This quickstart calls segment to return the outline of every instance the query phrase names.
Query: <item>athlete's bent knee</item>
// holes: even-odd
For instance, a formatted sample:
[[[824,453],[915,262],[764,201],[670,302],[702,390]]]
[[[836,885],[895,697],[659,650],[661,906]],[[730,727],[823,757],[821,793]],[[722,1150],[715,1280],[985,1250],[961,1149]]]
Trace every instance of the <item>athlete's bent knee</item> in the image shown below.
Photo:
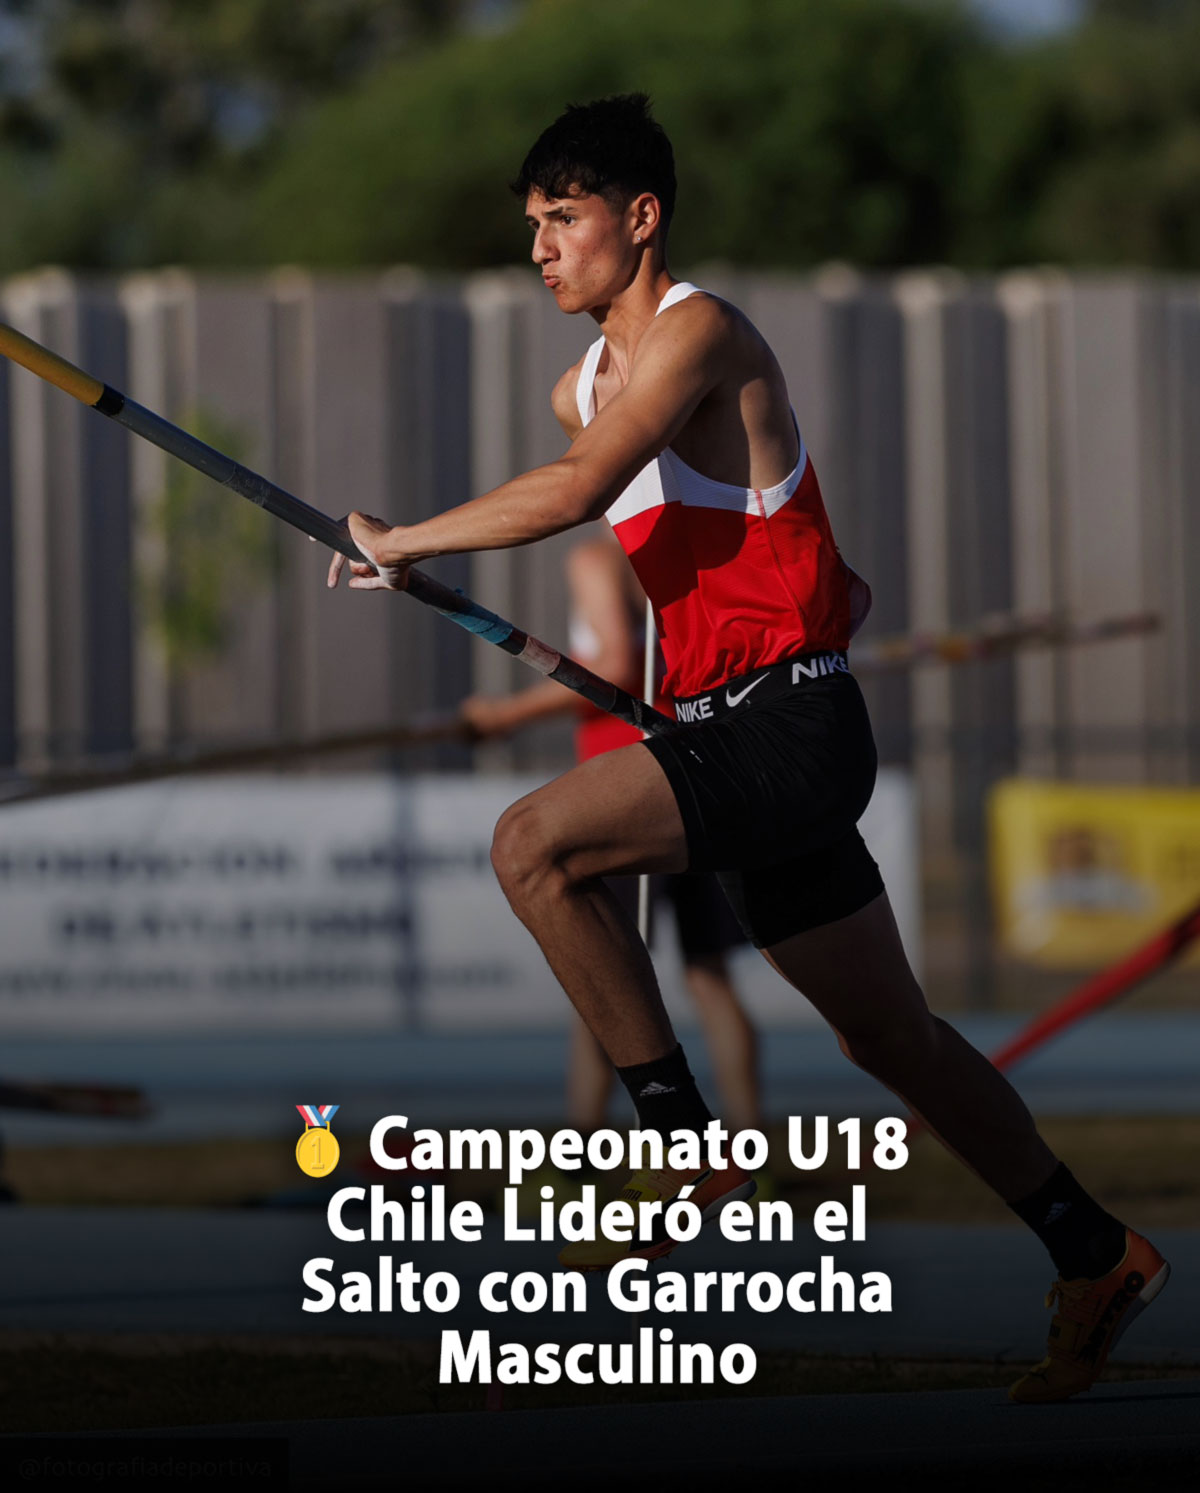
[[[928,1065],[935,1053],[938,1041],[937,1024],[930,1015],[868,1029],[838,1030],[837,1035],[840,1049],[855,1065],[885,1082],[897,1080]]]
[[[502,887],[518,886],[536,874],[546,858],[548,847],[539,825],[539,816],[535,808],[521,800],[504,811],[495,828],[491,849],[492,866]]]
[[[554,840],[548,833],[544,817],[535,803],[523,799],[507,809],[498,822],[493,836],[491,859],[498,880],[512,906],[520,915],[520,906],[548,892],[550,883],[562,879],[561,865]]]

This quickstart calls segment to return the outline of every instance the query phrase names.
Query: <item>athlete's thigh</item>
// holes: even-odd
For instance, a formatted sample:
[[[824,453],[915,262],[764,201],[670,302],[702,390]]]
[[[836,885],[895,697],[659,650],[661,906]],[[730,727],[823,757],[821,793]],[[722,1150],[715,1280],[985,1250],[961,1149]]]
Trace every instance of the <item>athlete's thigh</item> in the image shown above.
[[[509,814],[525,818],[538,843],[576,878],[680,870],[686,866],[687,848],[684,827],[670,784],[655,758],[639,743],[591,758],[515,804]]]
[[[848,916],[795,935],[762,949],[769,962],[812,1003],[821,1015],[843,1036],[867,1035],[924,1015],[927,1009],[924,996],[910,968],[886,892],[882,892],[869,903]]]

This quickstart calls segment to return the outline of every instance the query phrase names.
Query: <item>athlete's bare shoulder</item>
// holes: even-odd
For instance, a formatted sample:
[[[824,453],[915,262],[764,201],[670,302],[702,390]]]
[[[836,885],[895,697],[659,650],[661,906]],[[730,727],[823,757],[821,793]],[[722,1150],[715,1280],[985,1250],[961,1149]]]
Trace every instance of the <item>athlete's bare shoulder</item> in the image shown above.
[[[740,487],[766,488],[781,480],[796,466],[798,443],[783,373],[769,345],[747,316],[731,303],[709,294],[693,294],[660,313],[638,347],[645,383],[662,382],[687,389],[692,409],[675,427],[669,446],[688,466],[714,480]],[[639,372],[636,359],[631,387]],[[652,399],[651,389],[641,399]]]
[[[697,290],[673,305],[659,311],[648,327],[641,344],[667,337],[683,337],[704,342],[717,341],[727,338],[734,333],[739,323],[745,319],[732,305],[709,293]]]
[[[551,402],[554,415],[570,440],[574,441],[583,428],[578,409],[577,390],[584,359],[582,357],[558,379],[551,394]]]
[[[733,304],[707,292],[697,291],[660,313],[648,329],[638,350],[652,354],[672,344],[686,344],[690,356],[712,360],[726,378],[732,376],[740,382],[774,365],[774,358],[766,341],[743,312]]]

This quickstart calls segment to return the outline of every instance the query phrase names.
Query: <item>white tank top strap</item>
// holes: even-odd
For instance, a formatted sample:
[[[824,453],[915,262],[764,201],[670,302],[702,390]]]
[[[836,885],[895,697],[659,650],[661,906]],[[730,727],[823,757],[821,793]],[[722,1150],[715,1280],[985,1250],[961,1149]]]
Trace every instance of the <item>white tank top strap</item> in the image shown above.
[[[700,292],[700,288],[689,282],[679,282],[671,287],[661,300],[656,311],[656,316],[692,295]]]
[[[580,420],[585,427],[595,417],[594,385],[599,363],[605,348],[605,340],[602,336],[589,346],[585,354],[576,387],[576,401]],[[700,288],[689,282],[680,282],[670,288],[659,303],[655,315],[698,292]]]

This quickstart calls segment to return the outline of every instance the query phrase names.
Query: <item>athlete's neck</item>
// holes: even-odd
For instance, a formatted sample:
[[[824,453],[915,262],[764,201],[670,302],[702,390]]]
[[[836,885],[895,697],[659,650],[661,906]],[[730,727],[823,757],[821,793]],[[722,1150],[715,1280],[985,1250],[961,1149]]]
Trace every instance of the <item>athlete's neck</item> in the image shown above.
[[[660,303],[672,286],[680,282],[669,271],[664,263],[656,261],[647,253],[631,283],[606,303],[592,308],[590,314],[601,329],[607,345],[610,366],[624,379],[628,373],[638,343],[657,313]]]

